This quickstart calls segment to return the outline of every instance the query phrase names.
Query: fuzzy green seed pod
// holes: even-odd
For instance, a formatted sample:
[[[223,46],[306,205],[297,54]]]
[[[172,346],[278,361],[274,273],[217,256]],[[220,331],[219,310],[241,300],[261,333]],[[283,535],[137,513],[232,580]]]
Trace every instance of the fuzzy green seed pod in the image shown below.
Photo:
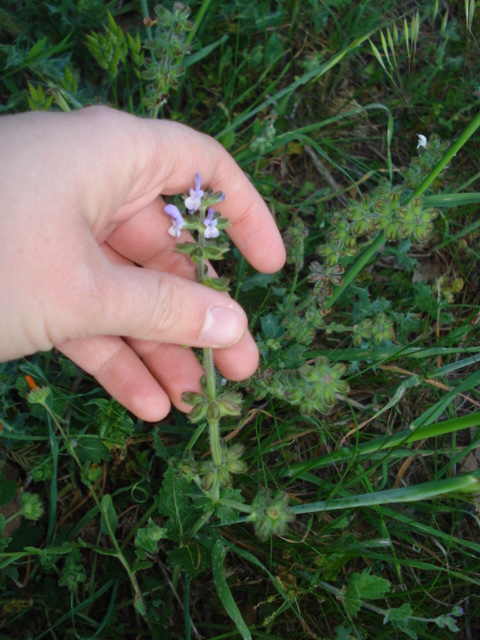
[[[344,239],[344,245],[346,249],[351,250],[356,249],[357,247],[357,241],[355,237],[353,236],[346,236]]]
[[[413,222],[415,219],[415,213],[408,207],[400,207],[397,211],[397,217],[401,219],[402,221],[407,222]]]
[[[214,401],[209,403],[206,412],[206,416],[208,420],[216,420],[218,421],[221,417],[222,413],[220,407],[218,403]]]
[[[44,509],[41,501],[39,496],[35,493],[23,492],[20,498],[21,513],[25,519],[35,521],[39,519],[43,515]]]
[[[356,236],[361,236],[365,234],[367,229],[367,222],[364,220],[356,220],[352,225],[351,229],[352,233]]]
[[[414,237],[420,242],[426,242],[431,234],[433,227],[432,223],[428,222],[417,225],[415,228]]]
[[[217,475],[215,471],[210,471],[202,478],[201,485],[203,490],[207,492],[210,491],[217,479]]]
[[[339,256],[335,254],[332,254],[327,257],[324,260],[327,267],[334,267],[337,263],[339,259]]]
[[[390,210],[395,210],[399,208],[400,204],[400,195],[398,192],[394,192],[389,195],[389,204]]]
[[[364,211],[357,205],[351,205],[346,208],[345,212],[345,216],[350,220],[357,220],[363,218],[364,214]]]
[[[419,216],[422,212],[423,208],[423,198],[417,198],[419,197],[415,198],[412,198],[410,205],[411,210],[414,212],[415,216]]]
[[[244,445],[240,444],[234,444],[226,450],[225,455],[225,459],[228,461],[236,460],[240,459],[243,454],[245,450],[245,449]]]
[[[389,224],[390,220],[390,216],[381,216],[374,218],[372,221],[372,225],[375,230],[381,230],[383,229]]]
[[[348,231],[347,229],[343,228],[335,228],[331,231],[330,231],[328,235],[331,240],[337,241],[343,239],[347,235]]]
[[[434,208],[428,208],[423,210],[420,216],[421,221],[423,222],[427,222],[432,221],[438,216],[438,211]]]
[[[188,415],[190,421],[196,423],[200,422],[205,419],[206,414],[207,410],[207,406],[205,402],[199,403],[195,405]]]
[[[50,395],[51,391],[50,387],[43,386],[34,388],[27,394],[26,398],[28,403],[33,404],[44,404],[48,396]]]
[[[399,237],[403,238],[407,238],[413,235],[415,229],[415,225],[414,222],[410,222],[406,223],[402,223],[399,227],[398,231],[399,233]]]
[[[239,416],[242,412],[242,402],[233,400],[227,397],[220,397],[218,400],[218,405],[220,409],[222,416]]]
[[[371,198],[369,195],[365,195],[361,197],[361,202],[360,206],[364,212],[369,211],[369,210],[371,206]]]
[[[217,477],[220,484],[223,488],[226,488],[232,485],[232,478],[230,473],[228,469],[223,467],[218,469],[217,473]]]
[[[385,216],[389,214],[389,209],[387,201],[383,199],[380,199],[375,202],[374,208],[375,212],[381,215],[381,216]]]
[[[226,466],[228,471],[233,474],[240,474],[244,473],[247,469],[247,465],[244,461],[240,460],[232,460],[227,462]]]
[[[304,394],[303,390],[298,387],[287,387],[284,392],[284,397],[287,402],[292,405],[297,405],[303,400]]]
[[[394,241],[398,239],[398,228],[396,224],[392,222],[390,222],[385,228],[385,236],[388,242],[389,241]]]

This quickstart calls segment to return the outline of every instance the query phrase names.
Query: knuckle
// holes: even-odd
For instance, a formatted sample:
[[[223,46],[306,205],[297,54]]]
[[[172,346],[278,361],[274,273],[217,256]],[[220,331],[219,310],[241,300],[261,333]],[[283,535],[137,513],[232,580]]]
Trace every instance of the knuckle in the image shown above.
[[[160,274],[158,279],[157,296],[153,306],[153,310],[147,331],[147,335],[151,335],[156,338],[161,337],[168,337],[174,334],[175,330],[181,323],[181,317],[179,317],[179,306],[177,303],[177,288],[171,277],[166,274]]]

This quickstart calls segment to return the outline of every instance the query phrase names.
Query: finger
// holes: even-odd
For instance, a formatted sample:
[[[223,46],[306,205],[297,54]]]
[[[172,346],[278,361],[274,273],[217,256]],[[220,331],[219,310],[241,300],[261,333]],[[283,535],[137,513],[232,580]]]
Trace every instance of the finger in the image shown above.
[[[252,266],[262,271],[273,272],[282,267],[285,260],[285,249],[274,220],[259,194],[228,152],[212,138],[178,123],[159,120],[147,120],[102,107],[91,107],[65,116],[82,119],[82,138],[90,140],[101,135],[102,144],[82,145],[89,168],[84,184],[79,184],[79,189],[91,190],[91,175],[97,172],[102,176],[96,187],[101,190],[85,214],[96,237],[102,240],[119,224],[130,218],[150,203],[161,193],[168,195],[184,193],[193,185],[195,174],[200,171],[203,186],[209,186],[215,191],[223,191],[227,196],[221,207],[222,214],[229,218],[232,224],[229,235]],[[121,166],[117,166],[119,157],[123,158]]]
[[[197,357],[192,350],[175,345],[140,340],[126,339],[128,344],[140,357],[156,380],[165,391],[172,402],[178,409],[184,412],[190,411],[192,407],[182,401],[182,394],[187,391],[202,392],[200,381],[204,371]]]
[[[161,121],[156,123],[154,134],[149,136],[149,140],[154,143],[151,153],[151,167],[158,166],[158,173],[164,175],[161,192],[167,195],[186,192],[194,184],[194,176],[198,171],[201,175],[203,188],[209,186],[214,191],[223,191],[226,195],[225,201],[219,206],[219,210],[229,219],[232,225],[228,233],[239,249],[250,263],[259,270],[272,273],[282,267],[285,261],[285,249],[275,222],[265,203],[244,173],[225,149],[212,138],[177,123]],[[159,158],[158,149],[161,143],[167,150],[166,157]],[[189,154],[184,154],[187,147]]]
[[[61,344],[67,340],[99,335],[117,335],[181,345],[224,348],[237,343],[247,331],[247,318],[242,308],[227,295],[181,277],[152,269],[112,264],[96,246],[90,250],[82,251],[77,259],[83,268],[59,273],[57,279],[59,285],[55,295],[56,308],[61,310],[63,320],[60,324],[57,318],[49,318],[47,329],[55,344]]]
[[[155,378],[138,356],[121,338],[113,336],[98,336],[79,340],[66,342],[59,347],[61,351],[87,373],[93,376],[108,393],[139,418],[149,422],[154,422],[162,419],[168,415],[171,407],[169,397]]]
[[[222,375],[230,380],[239,381],[244,380],[254,374],[259,364],[259,353],[258,348],[254,339],[250,333],[246,333],[240,342],[230,348],[214,350],[214,356],[215,364]]]
[[[113,249],[117,255],[121,255],[136,264],[169,272],[193,280],[196,276],[196,268],[188,256],[175,251],[175,243],[168,233],[168,229],[171,225],[171,218],[164,213],[163,208],[165,204],[162,199],[157,198],[142,210],[115,229],[106,240],[107,245]],[[192,239],[188,231],[182,231],[181,241],[187,241]]]
[[[182,394],[186,391],[202,392],[200,381],[204,370],[195,354],[190,350],[175,345],[161,344],[152,342],[127,339],[126,341],[141,358],[149,370],[165,391],[175,406],[182,411],[187,412],[192,408],[182,400]],[[239,381],[247,378],[254,373],[258,365],[259,356],[257,347],[250,334],[246,334],[238,344],[228,349],[219,349],[214,350],[215,363],[220,373],[229,379]]]

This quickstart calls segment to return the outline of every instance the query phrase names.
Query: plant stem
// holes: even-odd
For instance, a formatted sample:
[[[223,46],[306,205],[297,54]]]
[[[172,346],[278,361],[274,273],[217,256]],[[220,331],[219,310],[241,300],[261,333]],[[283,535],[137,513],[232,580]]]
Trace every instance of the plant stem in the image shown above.
[[[357,261],[352,266],[344,276],[342,286],[336,288],[332,295],[327,301],[326,308],[330,309],[351,283],[373,257],[379,248],[385,241],[385,237],[384,232],[381,232],[367,248]]]
[[[108,530],[109,536],[116,552],[116,556],[126,570],[135,593],[135,601],[140,603],[148,624],[150,627],[150,622],[146,614],[146,605],[139,585],[136,577],[122,551],[110,524],[108,516],[104,515],[103,519]],[[82,474],[82,480],[88,488],[97,506],[99,513],[103,514],[101,503],[95,490],[92,483],[84,476],[82,465],[79,459],[69,441],[60,423],[60,420],[53,410],[48,405],[45,401],[39,403],[49,415],[63,438],[69,454],[76,462]]]
[[[476,131],[480,126],[480,114],[479,112],[460,135],[456,141],[451,145],[442,158],[439,163],[435,166],[422,183],[415,191],[412,197],[417,197],[424,193],[429,186],[444,169],[457,153],[466,143],[469,139]]]
[[[224,498],[220,498],[219,503],[225,506],[236,510],[245,513],[249,513],[247,514],[253,513],[254,510],[252,505],[245,504]]]
[[[203,351],[203,362],[207,383],[207,392],[209,403],[215,403],[217,396],[213,352],[211,348],[205,348]],[[207,419],[209,428],[209,440],[212,457],[214,463],[218,468],[222,462],[220,442],[219,420],[210,418]],[[204,276],[206,267],[203,259],[197,264],[197,280],[201,281]],[[200,230],[197,242],[203,252],[205,245],[205,234]],[[218,499],[219,495],[219,488],[216,482],[210,492],[213,500]],[[204,208],[200,208],[201,215],[204,216]]]

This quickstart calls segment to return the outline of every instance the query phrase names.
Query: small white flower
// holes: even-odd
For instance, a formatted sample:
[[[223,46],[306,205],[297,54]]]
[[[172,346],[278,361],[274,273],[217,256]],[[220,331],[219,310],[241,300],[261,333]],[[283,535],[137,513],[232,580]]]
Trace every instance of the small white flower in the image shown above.
[[[418,140],[417,149],[421,148],[419,147],[427,148],[427,139],[424,135],[420,134],[417,134]]]
[[[195,179],[195,189],[191,188],[189,191],[190,195],[185,201],[185,206],[191,214],[192,213],[200,208],[204,194],[204,192],[201,188],[201,178],[199,173],[197,173]]]
[[[172,226],[168,229],[168,233],[173,237],[179,238],[181,234],[181,230],[185,223],[178,208],[174,204],[170,204],[164,207],[165,214],[166,213],[172,217]]]
[[[205,238],[211,239],[215,238],[219,236],[219,231],[217,228],[217,219],[214,219],[214,211],[211,207],[208,211],[207,217],[203,221],[204,226],[205,224],[206,229],[204,233]]]

